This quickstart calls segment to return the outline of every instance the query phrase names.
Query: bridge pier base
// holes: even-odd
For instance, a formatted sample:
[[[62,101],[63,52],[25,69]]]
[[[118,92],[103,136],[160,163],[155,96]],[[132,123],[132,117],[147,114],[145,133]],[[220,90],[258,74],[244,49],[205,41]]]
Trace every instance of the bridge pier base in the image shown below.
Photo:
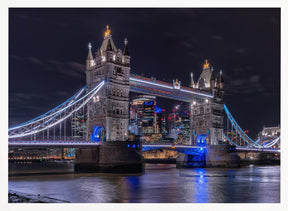
[[[176,167],[179,168],[195,168],[212,167],[210,168],[225,167],[232,168],[236,167],[240,167],[240,158],[236,152],[227,145],[220,146],[216,145],[218,146],[206,146],[202,153],[188,154],[183,153],[179,153],[179,155],[177,158],[176,163]]]
[[[92,172],[115,173],[144,173],[144,159],[142,156],[142,147],[139,141],[111,141],[109,142],[102,142],[99,146],[95,148],[85,149],[80,149],[76,150],[76,157],[74,165],[74,172]]]
[[[224,167],[235,168],[240,167],[240,158],[238,154],[230,148],[229,149],[229,145],[218,145],[214,146],[207,146],[206,149],[206,167]]]
[[[179,155],[176,160],[176,168],[201,168],[206,167],[205,156],[205,154],[201,155],[195,155],[189,154],[179,153]]]

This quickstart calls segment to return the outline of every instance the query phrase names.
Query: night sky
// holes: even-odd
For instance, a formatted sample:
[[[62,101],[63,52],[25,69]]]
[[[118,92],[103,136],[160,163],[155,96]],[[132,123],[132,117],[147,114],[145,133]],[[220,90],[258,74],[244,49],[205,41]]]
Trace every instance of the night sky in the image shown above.
[[[280,122],[280,9],[179,9],[41,9],[9,9],[9,126],[15,125],[33,118],[51,109],[64,101],[85,85],[85,67],[88,50],[87,45],[91,41],[93,53],[101,45],[106,25],[110,26],[112,37],[117,48],[123,49],[125,36],[128,40],[129,51],[131,58],[131,71],[149,77],[153,76],[160,80],[172,82],[177,77],[182,84],[188,86],[190,81],[190,72],[194,72],[194,80],[197,81],[201,73],[204,62],[207,58],[217,75],[222,68],[225,82],[225,102],[233,116],[243,129],[248,129],[252,138],[265,126],[277,126]],[[166,105],[172,107],[173,102]]]

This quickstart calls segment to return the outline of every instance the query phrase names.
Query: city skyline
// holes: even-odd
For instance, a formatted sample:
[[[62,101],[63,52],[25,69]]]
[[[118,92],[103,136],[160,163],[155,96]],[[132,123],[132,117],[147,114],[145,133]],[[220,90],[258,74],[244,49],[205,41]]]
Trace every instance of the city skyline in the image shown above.
[[[196,82],[202,71],[202,67],[206,58],[214,68],[216,76],[222,68],[225,82],[225,101],[236,119],[242,127],[250,130],[254,135],[262,129],[263,125],[274,126],[280,124],[280,9],[9,9],[9,122],[10,126],[26,121],[45,112],[59,104],[85,85],[85,66],[88,50],[87,44],[91,41],[93,53],[99,48],[103,40],[106,24],[110,26],[113,38],[117,48],[124,49],[124,39],[127,38],[131,60],[131,71],[146,76],[168,81],[178,78],[184,86],[189,86],[190,80],[190,73],[193,72]]]

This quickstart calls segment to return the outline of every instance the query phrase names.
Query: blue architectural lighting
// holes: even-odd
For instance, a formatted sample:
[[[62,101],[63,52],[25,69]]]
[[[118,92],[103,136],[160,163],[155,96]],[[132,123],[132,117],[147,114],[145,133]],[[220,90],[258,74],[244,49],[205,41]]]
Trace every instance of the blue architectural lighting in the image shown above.
[[[196,145],[199,146],[205,146],[208,144],[206,142],[207,134],[200,134],[198,135],[197,136],[196,141]]]
[[[153,105],[155,103],[152,101],[148,102],[144,102],[144,105]]]
[[[158,113],[156,114],[161,113],[162,113],[162,109],[155,105],[154,108],[155,106],[155,113]]]
[[[93,128],[93,132],[90,136],[90,140],[93,142],[99,142],[101,141],[101,137],[102,137],[102,141],[105,141],[106,139],[105,135],[105,131],[103,127],[101,126],[94,126]]]

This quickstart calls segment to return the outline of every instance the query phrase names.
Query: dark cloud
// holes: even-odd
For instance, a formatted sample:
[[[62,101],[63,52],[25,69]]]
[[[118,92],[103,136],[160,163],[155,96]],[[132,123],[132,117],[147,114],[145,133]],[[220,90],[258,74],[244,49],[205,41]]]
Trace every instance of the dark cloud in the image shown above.
[[[178,44],[183,47],[190,48],[192,47],[192,44],[190,42],[182,41]]]
[[[28,62],[30,62],[37,65],[43,65],[43,63],[38,59],[32,56],[30,56],[27,58]]]
[[[246,53],[246,50],[242,48],[238,48],[234,50],[236,51],[234,52],[239,53]]]
[[[260,79],[260,76],[258,75],[254,75],[249,78],[249,79],[252,84],[258,83]]]
[[[49,65],[46,66],[47,70],[52,71],[65,75],[72,77],[80,78],[84,76],[85,76],[85,74],[84,72],[86,67],[85,66],[85,65],[75,62],[70,61],[68,62],[63,62],[54,60],[51,60],[47,61],[47,63]]]
[[[223,36],[219,35],[212,35],[211,38],[215,40],[222,41],[223,40]]]
[[[79,63],[74,61],[69,61],[65,62],[54,60],[41,60],[33,56],[23,57],[12,55],[11,58],[20,62],[33,64],[36,65],[41,65],[42,69],[48,71],[53,72],[57,72],[55,73],[73,77],[80,77],[80,78],[84,76],[85,69],[85,65]]]
[[[65,96],[66,97],[70,95],[68,95],[69,93],[65,91],[58,91],[57,90],[56,95],[61,96]]]

